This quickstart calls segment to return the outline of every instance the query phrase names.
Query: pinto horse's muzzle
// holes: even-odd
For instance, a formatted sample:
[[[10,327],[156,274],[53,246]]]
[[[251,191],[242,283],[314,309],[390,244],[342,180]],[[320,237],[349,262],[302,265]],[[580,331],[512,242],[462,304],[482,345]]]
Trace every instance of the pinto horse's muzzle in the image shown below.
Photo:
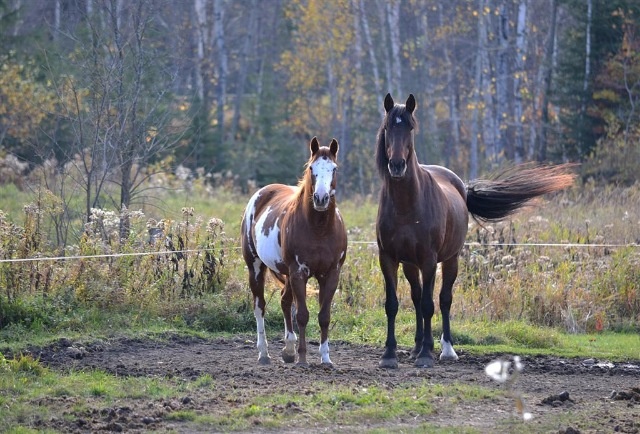
[[[388,169],[391,177],[396,178],[400,178],[404,176],[407,169],[406,159],[402,158],[403,159],[390,159],[388,165]]]
[[[330,193],[326,193],[322,194],[316,193],[313,194],[313,206],[316,211],[325,211],[328,209],[331,197],[334,193],[333,191]]]

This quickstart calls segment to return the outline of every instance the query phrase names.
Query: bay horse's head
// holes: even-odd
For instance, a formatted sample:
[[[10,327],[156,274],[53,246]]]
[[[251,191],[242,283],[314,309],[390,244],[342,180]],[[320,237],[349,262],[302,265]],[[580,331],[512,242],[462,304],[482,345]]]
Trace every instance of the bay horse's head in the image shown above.
[[[387,94],[384,101],[385,117],[378,133],[377,161],[379,170],[381,174],[388,170],[389,173],[392,178],[402,178],[405,174],[407,170],[407,164],[410,158],[414,158],[414,130],[416,126],[416,121],[413,114],[416,108],[416,102],[413,94],[410,94],[404,105],[396,104],[390,94]]]
[[[313,206],[316,211],[326,211],[330,206],[331,198],[335,196],[335,192],[337,181],[337,157],[339,146],[336,139],[332,139],[329,147],[325,146],[320,146],[316,136],[310,141],[310,148],[311,156],[307,164],[311,185]]]

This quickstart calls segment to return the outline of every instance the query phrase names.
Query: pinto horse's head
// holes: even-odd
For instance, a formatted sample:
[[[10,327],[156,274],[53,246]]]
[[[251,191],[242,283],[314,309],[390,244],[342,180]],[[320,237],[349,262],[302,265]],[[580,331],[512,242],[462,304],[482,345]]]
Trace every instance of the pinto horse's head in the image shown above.
[[[390,94],[387,94],[384,101],[384,106],[386,114],[379,135],[384,135],[378,139],[384,142],[384,149],[378,149],[379,157],[385,157],[380,160],[385,162],[391,178],[402,178],[405,174],[407,170],[407,163],[414,153],[414,138],[413,136],[416,123],[413,113],[416,108],[416,102],[413,94],[410,94],[404,105],[396,104]]]
[[[326,211],[330,206],[331,198],[335,196],[335,192],[337,181],[337,157],[339,146],[337,140],[333,138],[329,147],[323,146],[321,148],[315,136],[310,143],[310,148],[311,156],[308,165],[311,179],[312,191],[312,198],[313,206],[316,211]]]

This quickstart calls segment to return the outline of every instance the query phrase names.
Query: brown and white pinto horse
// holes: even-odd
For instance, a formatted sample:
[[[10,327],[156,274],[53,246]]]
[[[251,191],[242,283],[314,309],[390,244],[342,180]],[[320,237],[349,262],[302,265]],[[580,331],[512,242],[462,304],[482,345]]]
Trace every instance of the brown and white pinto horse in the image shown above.
[[[434,363],[434,345],[431,322],[434,311],[433,293],[437,264],[442,263],[442,285],[439,296],[440,308],[442,315],[441,360],[457,360],[450,331],[450,310],[452,302],[452,288],[458,272],[458,258],[466,238],[469,212],[478,220],[488,221],[501,219],[515,212],[534,197],[562,189],[572,184],[574,176],[568,172],[568,166],[520,166],[494,179],[472,182],[467,185],[451,171],[441,166],[423,165],[418,162],[414,147],[414,138],[416,101],[413,95],[409,95],[405,105],[396,104],[388,93],[384,101],[385,116],[377,134],[376,164],[383,181],[380,196],[376,228],[380,267],[385,281],[387,326],[387,337],[380,367],[397,368],[395,320],[398,309],[397,286],[397,274],[400,263],[411,288],[411,296],[416,312],[415,346],[412,352],[417,367],[432,367]]]
[[[257,346],[259,353],[258,361],[262,364],[270,363],[264,320],[265,310],[264,285],[268,268],[284,285],[281,292],[281,307],[284,313],[285,331],[285,346],[282,352],[282,360],[287,363],[295,362],[296,338],[292,322],[292,302],[296,307],[296,317],[300,338],[297,350],[299,365],[307,366],[305,329],[310,316],[306,303],[306,285],[309,278],[315,277],[319,284],[319,299],[320,309],[318,318],[321,331],[320,348],[321,363],[330,365],[328,338],[331,304],[338,284],[339,274],[346,257],[347,237],[345,226],[335,201],[338,142],[333,138],[329,147],[320,147],[315,136],[310,143],[310,157],[303,177],[297,186],[274,184],[263,187],[252,196],[246,208],[242,221],[242,252],[249,271],[249,282],[254,300],[254,313],[257,324]]]

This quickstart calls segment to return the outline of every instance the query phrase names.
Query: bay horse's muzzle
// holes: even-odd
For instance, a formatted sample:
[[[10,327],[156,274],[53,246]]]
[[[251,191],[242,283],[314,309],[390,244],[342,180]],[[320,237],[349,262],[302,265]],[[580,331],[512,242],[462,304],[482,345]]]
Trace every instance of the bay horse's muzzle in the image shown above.
[[[406,161],[403,157],[402,159],[390,159],[388,165],[388,169],[391,176],[395,178],[403,177],[407,168]]]

